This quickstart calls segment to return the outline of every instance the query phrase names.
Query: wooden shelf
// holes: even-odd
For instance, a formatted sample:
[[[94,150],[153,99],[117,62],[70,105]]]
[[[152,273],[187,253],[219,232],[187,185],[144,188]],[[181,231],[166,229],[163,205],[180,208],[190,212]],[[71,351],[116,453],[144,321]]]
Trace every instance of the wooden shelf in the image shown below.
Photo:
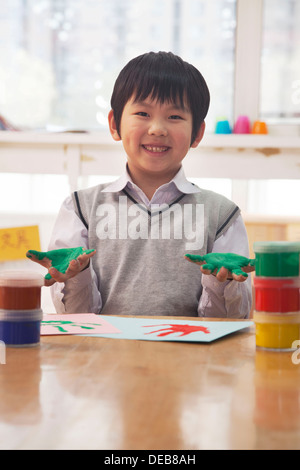
[[[14,131],[0,131],[0,146],[2,143],[27,144],[39,144],[43,143],[54,144],[75,144],[115,146],[117,144],[112,139],[108,131],[88,132],[60,132]],[[276,136],[272,135],[234,134],[225,135],[217,134],[212,134],[206,133],[199,147],[219,149],[223,148],[242,149],[268,148],[289,149],[300,149],[300,136]]]
[[[79,133],[63,132],[59,133],[7,131],[0,131],[0,171],[16,173],[68,174],[71,191],[77,186],[79,176],[96,175],[120,175],[124,170],[125,155],[121,142],[115,142],[107,132],[95,132]],[[206,134],[197,149],[191,149],[183,163],[187,177],[202,178],[229,178],[234,180],[265,179],[300,179],[300,137],[283,137],[268,135],[224,135]]]

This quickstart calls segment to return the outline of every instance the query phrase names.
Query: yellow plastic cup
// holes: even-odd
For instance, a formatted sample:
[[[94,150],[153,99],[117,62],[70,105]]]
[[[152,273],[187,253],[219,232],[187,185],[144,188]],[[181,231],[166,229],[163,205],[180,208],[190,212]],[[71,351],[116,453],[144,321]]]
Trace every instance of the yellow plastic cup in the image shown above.
[[[300,340],[300,312],[292,312],[281,314],[262,312],[256,312],[255,310],[253,317],[256,328],[256,346],[259,348],[271,349],[280,351],[284,350],[289,351],[296,349],[293,345],[294,341]]]

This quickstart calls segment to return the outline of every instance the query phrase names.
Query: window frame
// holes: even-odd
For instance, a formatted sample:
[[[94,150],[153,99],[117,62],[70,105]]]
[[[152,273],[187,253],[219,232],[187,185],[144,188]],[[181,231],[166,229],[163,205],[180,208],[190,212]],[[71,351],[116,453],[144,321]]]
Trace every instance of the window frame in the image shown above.
[[[244,115],[248,116],[251,122],[260,120],[260,93],[261,71],[261,62],[263,27],[263,20],[264,0],[236,0],[236,42],[235,65],[235,78],[234,101],[234,123],[239,115]],[[279,120],[275,119],[266,120],[268,127],[269,134],[279,136],[300,136],[300,122],[296,123],[292,122],[288,119]],[[249,70],[251,74],[251,79],[249,79]]]
[[[262,41],[263,11],[263,0],[237,0],[236,4],[237,8],[236,15],[236,37],[235,70],[234,111],[234,121],[240,115],[247,115],[251,121],[257,120],[259,115],[260,65]],[[249,79],[249,69],[251,72],[251,79]]]

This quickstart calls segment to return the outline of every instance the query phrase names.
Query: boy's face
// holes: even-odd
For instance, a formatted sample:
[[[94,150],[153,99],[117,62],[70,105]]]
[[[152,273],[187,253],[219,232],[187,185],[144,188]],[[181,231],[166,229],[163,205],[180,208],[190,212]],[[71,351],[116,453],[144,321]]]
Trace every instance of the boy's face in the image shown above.
[[[109,115],[109,121],[111,134],[115,140],[122,140],[123,145],[128,157],[128,166],[133,177],[136,174],[147,176],[153,175],[168,180],[173,178],[179,169],[182,161],[186,155],[190,147],[196,147],[199,143],[203,135],[204,129],[204,123],[200,130],[198,135],[192,145],[190,144],[192,131],[192,115],[189,109],[180,107],[173,103],[169,102],[162,103],[156,100],[147,99],[141,102],[135,102],[133,96],[126,104],[124,108],[121,120],[120,132],[121,138],[117,132],[112,110]]]

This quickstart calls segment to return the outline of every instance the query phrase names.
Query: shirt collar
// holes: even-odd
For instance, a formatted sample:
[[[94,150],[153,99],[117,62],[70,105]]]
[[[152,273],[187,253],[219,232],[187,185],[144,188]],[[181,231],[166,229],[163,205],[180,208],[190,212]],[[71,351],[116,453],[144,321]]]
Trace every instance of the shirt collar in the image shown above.
[[[182,166],[171,182],[176,185],[177,189],[183,193],[188,194],[198,193],[202,190],[200,188],[189,181],[187,179],[185,175],[183,167]]]
[[[171,185],[175,185],[180,192],[187,194],[200,193],[201,189],[186,179],[184,171],[182,166],[172,180],[161,187],[162,188],[163,186],[167,188]],[[126,170],[124,174],[119,178],[115,181],[109,184],[101,192],[118,192],[128,187],[135,188],[139,189],[132,181],[126,166]]]

